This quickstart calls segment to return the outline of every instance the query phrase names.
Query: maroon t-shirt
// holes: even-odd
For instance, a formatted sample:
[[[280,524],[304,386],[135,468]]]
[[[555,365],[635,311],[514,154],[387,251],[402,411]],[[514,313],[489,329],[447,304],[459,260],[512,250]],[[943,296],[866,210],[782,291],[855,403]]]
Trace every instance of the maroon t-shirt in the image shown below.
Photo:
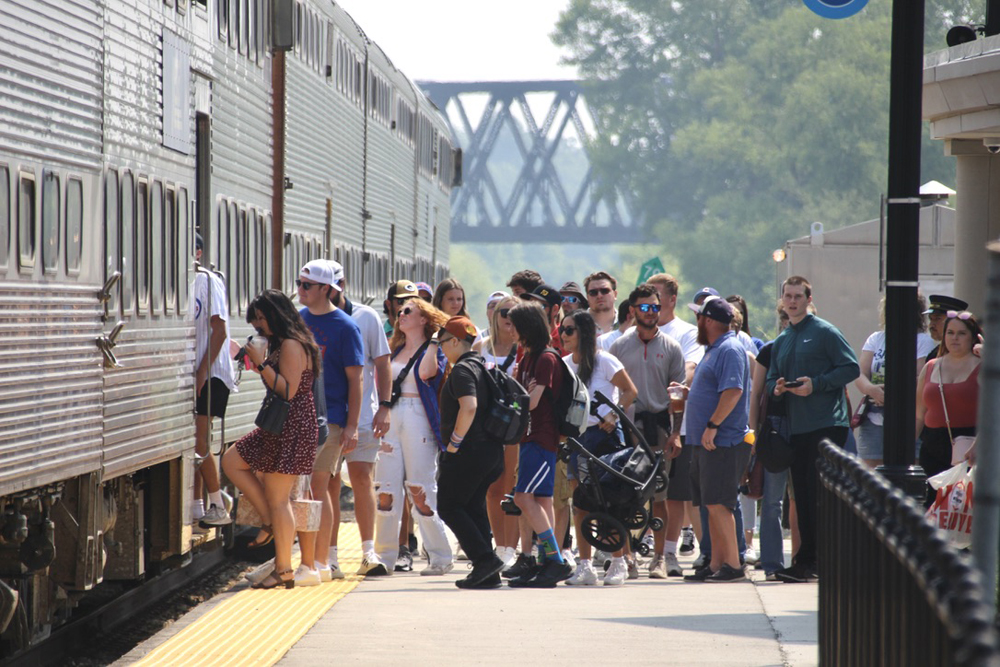
[[[546,450],[557,451],[560,438],[553,407],[554,399],[558,394],[562,381],[561,362],[554,350],[548,349],[537,356],[526,356],[519,364],[516,379],[527,389],[532,379],[537,385],[547,387],[535,409],[530,411],[530,428],[523,442],[536,442]]]

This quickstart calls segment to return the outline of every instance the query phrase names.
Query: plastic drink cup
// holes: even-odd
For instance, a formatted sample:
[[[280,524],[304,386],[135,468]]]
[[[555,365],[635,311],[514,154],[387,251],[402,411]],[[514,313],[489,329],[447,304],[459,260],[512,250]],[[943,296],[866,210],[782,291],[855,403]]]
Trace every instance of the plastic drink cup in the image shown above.
[[[674,412],[683,412],[685,403],[685,391],[683,387],[677,386],[670,386],[668,389],[668,393],[671,403],[671,410]]]

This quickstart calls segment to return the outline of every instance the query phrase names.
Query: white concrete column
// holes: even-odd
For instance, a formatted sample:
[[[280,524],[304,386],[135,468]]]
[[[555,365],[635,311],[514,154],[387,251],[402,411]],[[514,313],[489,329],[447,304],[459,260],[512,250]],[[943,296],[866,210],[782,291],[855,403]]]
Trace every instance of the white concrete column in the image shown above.
[[[989,241],[1000,238],[1000,155],[993,155],[986,150],[981,139],[971,140],[952,140],[948,142],[947,154],[956,157],[955,286],[953,295],[968,302],[970,310],[982,321],[984,317],[988,257],[986,246]]]

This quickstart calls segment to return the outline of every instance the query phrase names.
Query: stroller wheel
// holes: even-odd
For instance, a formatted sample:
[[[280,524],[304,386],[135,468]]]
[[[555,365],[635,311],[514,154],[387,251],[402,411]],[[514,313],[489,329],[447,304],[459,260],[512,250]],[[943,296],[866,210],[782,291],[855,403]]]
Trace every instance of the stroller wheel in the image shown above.
[[[584,539],[596,549],[610,553],[620,550],[624,547],[627,537],[627,531],[621,521],[604,512],[594,512],[585,517],[582,525]]]
[[[628,530],[640,530],[646,527],[649,516],[648,510],[645,507],[641,506],[634,509],[634,511],[626,515],[623,523]]]
[[[662,520],[658,517],[651,518],[651,520],[649,525],[653,531],[659,531],[663,529],[664,525]]]
[[[644,557],[648,556],[652,551],[648,544],[640,542],[637,549],[640,555]]]

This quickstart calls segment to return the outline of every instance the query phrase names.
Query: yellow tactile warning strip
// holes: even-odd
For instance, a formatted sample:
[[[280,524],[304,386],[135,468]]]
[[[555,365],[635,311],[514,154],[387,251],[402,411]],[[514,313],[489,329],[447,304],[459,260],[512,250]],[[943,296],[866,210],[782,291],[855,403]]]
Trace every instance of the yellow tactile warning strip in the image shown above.
[[[305,588],[262,590],[243,590],[205,615],[151,652],[136,664],[142,666],[165,665],[180,667],[184,665],[211,666],[269,666],[275,664],[328,610],[356,586],[364,577],[349,574],[345,579]],[[340,528],[338,539],[340,567],[346,573],[356,572],[361,560],[361,543],[356,523],[343,523]]]

